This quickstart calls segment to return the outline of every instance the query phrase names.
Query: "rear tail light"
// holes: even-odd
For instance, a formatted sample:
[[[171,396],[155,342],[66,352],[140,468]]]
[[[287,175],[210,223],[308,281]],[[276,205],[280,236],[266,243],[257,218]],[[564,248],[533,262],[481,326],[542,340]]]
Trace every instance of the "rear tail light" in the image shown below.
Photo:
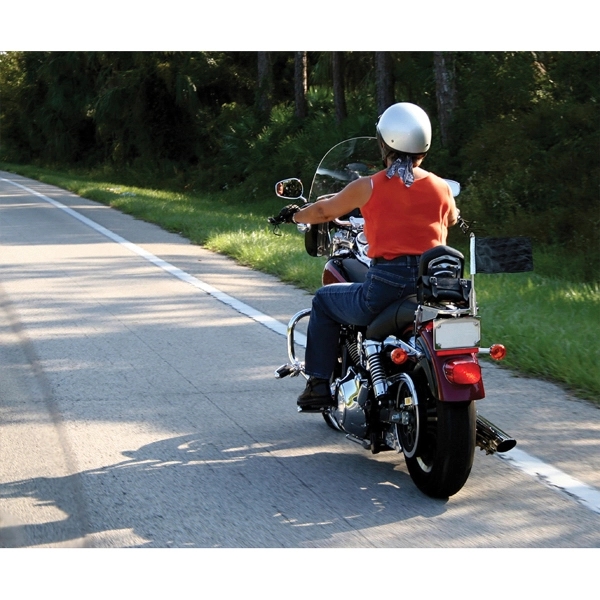
[[[444,373],[449,382],[454,384],[471,385],[479,383],[481,379],[481,369],[478,363],[471,359],[456,359],[447,362],[444,366]]]

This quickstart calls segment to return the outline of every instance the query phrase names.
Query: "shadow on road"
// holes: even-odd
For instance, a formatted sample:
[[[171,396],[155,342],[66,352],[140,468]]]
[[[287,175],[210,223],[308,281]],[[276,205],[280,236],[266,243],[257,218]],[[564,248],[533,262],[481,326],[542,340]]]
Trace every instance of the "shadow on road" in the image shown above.
[[[221,449],[195,436],[182,436],[147,445],[136,451],[126,452],[127,460],[102,469],[85,471],[66,477],[32,479],[0,485],[0,500],[27,500],[37,506],[58,509],[65,519],[30,524],[0,521],[0,546],[64,545],[89,546],[113,544],[105,532],[127,530],[133,532],[134,545],[148,547],[272,547],[335,546],[335,536],[345,539],[344,545],[370,545],[361,536],[361,530],[380,527],[419,516],[429,518],[445,511],[445,503],[423,497],[415,489],[407,474],[386,463],[353,453],[333,452],[295,454],[294,449],[284,447]],[[86,506],[82,507],[76,489],[83,490]]]

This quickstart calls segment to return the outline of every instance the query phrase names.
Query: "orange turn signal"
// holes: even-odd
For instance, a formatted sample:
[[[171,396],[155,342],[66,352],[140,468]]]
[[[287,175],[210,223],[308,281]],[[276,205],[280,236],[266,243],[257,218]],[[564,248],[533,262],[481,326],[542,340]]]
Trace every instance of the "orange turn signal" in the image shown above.
[[[408,358],[408,353],[404,349],[400,348],[396,348],[391,352],[390,357],[394,364],[400,365],[406,362]]]
[[[506,348],[501,344],[493,344],[490,348],[490,357],[494,360],[498,361],[504,359],[506,355]]]

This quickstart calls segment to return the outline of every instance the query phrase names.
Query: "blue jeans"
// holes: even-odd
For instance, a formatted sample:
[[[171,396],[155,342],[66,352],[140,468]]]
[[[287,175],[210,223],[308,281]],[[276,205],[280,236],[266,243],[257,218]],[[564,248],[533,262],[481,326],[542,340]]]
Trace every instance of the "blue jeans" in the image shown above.
[[[340,324],[363,326],[369,325],[374,318],[392,303],[416,292],[416,282],[418,274],[415,257],[408,257],[406,261],[383,262],[370,267],[364,283],[345,283],[328,285],[319,289],[313,299],[307,334],[307,346],[305,356],[305,371],[307,375],[327,379],[331,377],[337,360]]]

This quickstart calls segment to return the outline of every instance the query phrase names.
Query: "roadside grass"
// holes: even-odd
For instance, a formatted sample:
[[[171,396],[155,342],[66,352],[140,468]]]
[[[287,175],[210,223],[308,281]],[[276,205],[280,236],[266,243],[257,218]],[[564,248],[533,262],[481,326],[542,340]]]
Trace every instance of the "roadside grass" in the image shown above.
[[[540,275],[537,270],[532,273],[489,275],[476,275],[476,291],[482,323],[482,344],[503,343],[509,351],[503,365],[518,372],[545,378],[565,385],[576,395],[600,404],[600,363],[598,339],[600,332],[600,290],[598,284],[584,283]],[[302,236],[291,226],[283,226],[276,236],[265,218],[277,212],[282,203],[275,197],[263,201],[243,202],[231,194],[210,195],[151,189],[117,184],[91,174],[60,173],[34,167],[0,164],[0,168],[55,185],[160,226],[169,231],[179,233],[194,243],[230,256],[243,264],[276,276],[283,280],[313,293],[319,286],[324,259],[316,259],[306,255]],[[534,264],[561,265],[561,273],[568,272],[569,257],[546,249],[534,252]],[[458,247],[466,254],[466,245],[461,242]]]
[[[547,278],[531,273],[476,275],[477,299],[482,319],[482,341],[485,346],[497,342],[505,344],[508,351],[504,365],[519,371],[566,384],[577,395],[600,403],[600,345],[597,340],[600,330],[600,290],[598,284],[575,283]]]

